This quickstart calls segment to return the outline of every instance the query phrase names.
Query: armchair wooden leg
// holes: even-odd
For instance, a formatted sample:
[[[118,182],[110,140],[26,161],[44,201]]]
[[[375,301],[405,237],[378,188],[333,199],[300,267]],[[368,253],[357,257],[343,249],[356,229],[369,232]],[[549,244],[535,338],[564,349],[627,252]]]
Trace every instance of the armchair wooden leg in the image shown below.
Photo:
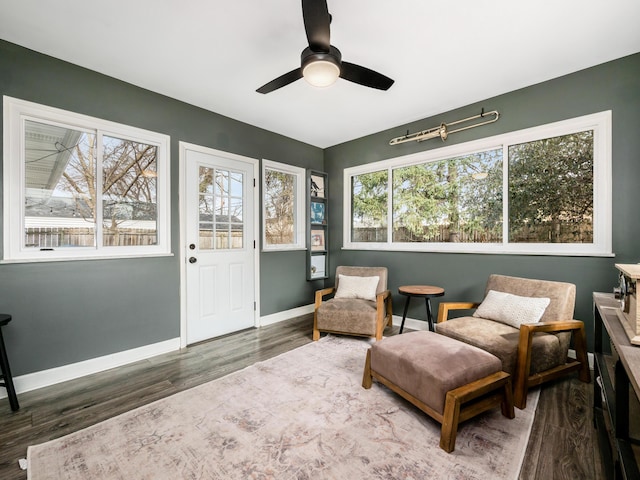
[[[503,387],[503,400],[501,404],[502,415],[512,420],[515,416],[514,408],[513,393],[511,379],[508,379],[505,383]]]
[[[314,312],[313,335],[312,337],[313,341],[316,341],[320,339],[320,332],[317,327],[317,314],[318,313]]]
[[[526,403],[528,391],[528,384],[531,361],[531,347],[533,334],[533,330],[527,325],[521,325],[520,330],[519,341],[516,364],[514,384],[513,383],[514,404],[517,408],[522,409],[526,408]]]
[[[576,358],[581,364],[579,372],[579,379],[583,382],[590,383],[591,379],[589,366],[588,362],[585,331],[583,326],[574,332],[574,346],[576,353]]]
[[[363,376],[362,386],[366,389],[370,389],[372,385],[371,364],[371,353],[370,349],[367,351]]]

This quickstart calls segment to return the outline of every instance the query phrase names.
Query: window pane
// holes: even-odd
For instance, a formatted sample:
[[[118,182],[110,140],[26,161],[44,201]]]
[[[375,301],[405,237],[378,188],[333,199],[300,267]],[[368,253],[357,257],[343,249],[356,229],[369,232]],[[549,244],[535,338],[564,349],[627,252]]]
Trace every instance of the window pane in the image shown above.
[[[593,243],[593,130],[509,146],[509,241],[516,243]]]
[[[86,246],[95,248],[95,217],[96,135],[69,128],[30,121],[25,121],[25,128],[25,246],[37,249]]]
[[[393,242],[443,242],[494,243],[502,241],[502,149],[494,149],[449,159],[393,169]]]
[[[199,169],[199,248],[202,250],[210,250],[214,249],[214,229],[213,225],[214,221],[214,181],[214,169],[200,166]]]
[[[143,143],[103,136],[103,242],[105,246],[132,246],[157,244],[157,147]]]
[[[353,242],[387,242],[387,210],[388,188],[388,173],[385,169],[381,171],[352,176],[351,190],[352,194],[352,224],[351,229]]]
[[[242,214],[243,210],[243,174],[217,169],[216,168],[214,176],[215,180],[213,200],[215,206],[214,225],[215,238],[214,249],[241,249],[244,247],[243,222]]]
[[[296,175],[271,169],[264,169],[264,206],[265,216],[264,220],[265,236],[266,245],[287,245],[296,243],[295,232],[295,203]]]

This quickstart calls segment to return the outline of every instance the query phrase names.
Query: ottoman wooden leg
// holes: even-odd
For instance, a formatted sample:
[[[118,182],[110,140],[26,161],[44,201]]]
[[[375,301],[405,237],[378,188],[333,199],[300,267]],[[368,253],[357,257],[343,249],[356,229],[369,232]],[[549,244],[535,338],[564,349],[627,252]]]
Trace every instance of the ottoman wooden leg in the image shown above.
[[[444,411],[441,430],[440,447],[448,453],[452,452],[454,450],[460,416],[460,407],[461,405],[460,398],[450,391],[446,396]]]
[[[511,380],[509,377],[503,387],[503,400],[501,404],[502,415],[510,419],[515,418],[514,405],[512,386]]]
[[[501,371],[449,391],[446,395],[442,422],[440,446],[444,450],[449,453],[454,450],[458,427],[459,423],[500,405],[502,414],[509,419],[514,418],[514,411],[513,400],[510,388],[510,375]]]

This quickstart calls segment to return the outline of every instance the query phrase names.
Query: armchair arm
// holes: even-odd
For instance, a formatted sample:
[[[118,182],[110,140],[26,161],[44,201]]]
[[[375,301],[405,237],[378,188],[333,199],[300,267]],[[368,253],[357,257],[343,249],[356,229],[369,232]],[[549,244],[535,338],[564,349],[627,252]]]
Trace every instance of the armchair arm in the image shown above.
[[[381,292],[376,295],[376,307],[378,312],[385,312],[384,305],[386,302],[387,304],[387,300],[391,298],[391,294],[390,290],[386,290]]]
[[[564,321],[521,324],[520,329],[514,385],[514,392],[516,392],[516,397],[515,402],[523,408],[526,403],[526,388],[530,371],[533,335],[537,332],[551,333],[556,332],[571,331],[574,342],[574,348],[576,352],[576,357],[580,365],[579,377],[581,381],[589,383],[590,379],[590,375],[586,347],[586,336],[583,322],[578,320],[564,320]]]
[[[315,309],[316,309],[321,305],[323,297],[330,294],[334,293],[336,289],[335,287],[328,287],[323,289],[315,291]]]
[[[437,323],[442,323],[448,319],[448,314],[449,310],[474,309],[478,307],[481,304],[477,302],[441,302],[439,305]]]
[[[521,333],[523,328],[528,331],[535,332],[556,332],[578,330],[584,327],[584,322],[577,320],[564,320],[566,321],[544,322],[524,324],[521,325]]]

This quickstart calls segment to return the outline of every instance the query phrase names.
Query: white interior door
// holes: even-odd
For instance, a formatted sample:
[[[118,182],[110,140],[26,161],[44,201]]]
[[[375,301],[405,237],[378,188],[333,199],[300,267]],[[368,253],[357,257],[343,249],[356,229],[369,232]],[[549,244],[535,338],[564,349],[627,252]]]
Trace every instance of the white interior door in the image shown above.
[[[186,272],[186,342],[190,344],[253,326],[255,325],[255,298],[254,165],[234,158],[228,158],[203,149],[194,150],[186,149],[182,160],[186,163],[186,186],[185,190],[186,214],[185,252]]]

